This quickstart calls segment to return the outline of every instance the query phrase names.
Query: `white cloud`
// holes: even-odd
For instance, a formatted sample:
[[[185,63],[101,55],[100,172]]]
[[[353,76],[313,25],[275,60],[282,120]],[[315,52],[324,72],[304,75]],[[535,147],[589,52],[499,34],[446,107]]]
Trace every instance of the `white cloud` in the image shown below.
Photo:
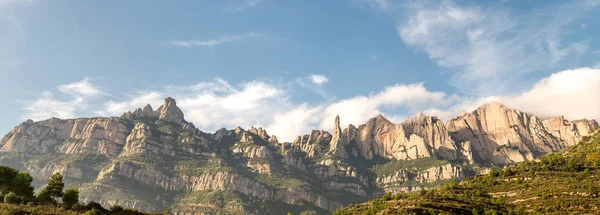
[[[295,80],[297,81],[290,83],[292,84],[296,84],[301,87],[309,90],[317,94],[323,98],[330,101],[335,99],[336,98],[328,94],[324,88],[324,85],[329,82],[329,80],[326,76],[322,75],[311,74],[311,75],[304,77],[300,77]]]
[[[124,99],[105,101],[99,106],[88,105],[88,103],[98,103],[97,99],[103,99],[104,92],[88,89],[99,89],[87,78],[79,82],[59,86],[58,91],[64,97],[57,97],[52,92],[46,91],[36,100],[28,102],[24,107],[24,117],[38,120],[52,117],[69,118],[85,116],[89,113],[105,116],[119,116],[123,113],[142,107],[149,102],[156,110],[163,102],[165,97],[169,96],[177,99],[178,105],[183,111],[187,120],[194,123],[199,129],[210,133],[223,127],[230,129],[240,126],[244,128],[263,126],[272,135],[277,135],[280,141],[292,141],[296,136],[308,133],[313,129],[332,130],[335,116],[339,114],[343,128],[349,124],[360,125],[378,114],[382,114],[391,121],[397,123],[420,112],[447,120],[453,118],[463,111],[471,112],[482,104],[491,101],[500,101],[508,106],[532,113],[544,118],[562,115],[571,120],[583,118],[600,118],[600,69],[580,68],[555,73],[541,80],[522,92],[514,95],[499,95],[480,97],[470,97],[451,95],[426,89],[423,83],[409,84],[399,84],[386,87],[381,91],[349,98],[314,104],[293,102],[284,87],[261,81],[252,81],[234,85],[224,80],[220,79],[184,86],[167,86],[160,88],[131,94]]]
[[[226,81],[218,78],[212,81],[204,82],[189,86],[169,86],[147,93],[136,93],[123,102],[112,101],[106,102],[103,110],[97,112],[106,114],[117,115],[142,107],[148,102],[156,109],[161,105],[164,98],[168,96],[175,98],[179,107],[184,111],[186,120],[193,122],[198,128],[204,131],[211,132],[224,127],[230,129],[240,126],[244,128],[261,126],[267,128],[272,128],[278,133],[268,130],[272,134],[276,134],[280,140],[289,140],[302,133],[301,129],[306,128],[305,118],[297,117],[305,113],[315,113],[311,108],[305,105],[296,106],[290,102],[284,90],[267,82],[253,81],[243,83],[237,86],[231,85]]]
[[[252,32],[250,33],[241,34],[235,35],[225,35],[217,39],[205,40],[174,40],[166,44],[170,45],[182,47],[202,47],[200,46],[212,47],[221,44],[235,41],[244,39],[251,38],[266,36],[268,34],[257,32]]]
[[[581,30],[584,30],[588,27],[587,24],[581,24],[580,26]]]
[[[330,128],[333,121],[336,115],[340,115],[340,120],[343,125],[350,124],[359,125],[366,122],[370,118],[383,113],[382,108],[406,108],[413,113],[419,111],[423,108],[430,106],[434,106],[447,103],[448,99],[445,93],[441,92],[432,92],[426,89],[421,82],[420,84],[400,85],[402,84],[387,87],[382,91],[370,96],[360,96],[335,102],[325,107],[323,119],[320,124],[321,129]],[[405,116],[388,115],[384,114],[387,118],[396,119],[401,119]]]
[[[271,135],[275,134],[280,142],[285,141],[289,142],[293,141],[295,137],[302,135],[309,132],[310,130],[315,129],[314,125],[320,121],[320,117],[319,117],[322,112],[322,106],[312,107],[305,103],[297,107],[286,112],[276,113],[273,120],[266,128]],[[333,122],[332,120],[331,126],[327,128],[328,130],[332,128]]]
[[[370,59],[371,60],[377,60],[378,58],[378,56],[376,55],[372,55]]]
[[[151,104],[155,110],[160,104],[161,104],[167,96],[163,92],[151,91],[149,92],[139,92],[133,95],[129,95],[129,100],[124,102],[117,102],[113,100],[109,101],[104,104],[105,108],[101,110],[97,110],[96,112],[98,115],[111,116],[119,116],[124,113],[128,111],[132,111],[138,108],[144,107],[147,104]]]
[[[446,120],[458,115],[462,111],[468,112],[472,111],[482,104],[495,101],[500,102],[512,108],[516,108],[522,111],[534,114],[542,118],[548,118],[563,115],[570,120],[583,119],[583,118],[600,120],[600,68],[578,68],[580,69],[567,70],[555,73],[536,82],[533,86],[526,90],[515,95],[501,95],[482,97],[471,99],[463,98],[461,102],[456,103],[450,107],[445,109],[429,109],[423,112],[429,115],[436,115]]]
[[[574,42],[567,42],[563,39],[569,34],[563,28],[599,5],[593,2],[585,1],[551,6],[523,16],[518,16],[500,8],[487,8],[469,5],[460,5],[449,0],[441,1],[416,1],[399,7],[393,6],[390,2],[380,3],[373,1],[368,1],[374,8],[384,11],[398,21],[396,27],[400,38],[409,46],[423,51],[435,62],[440,66],[454,69],[456,74],[452,78],[451,83],[461,90],[478,95],[490,95],[509,92],[519,87],[516,81],[525,73],[539,71],[553,66],[578,53],[582,53],[587,48],[586,41]]]
[[[584,118],[588,118],[600,119],[600,69],[584,68],[561,71],[539,81],[530,89],[517,96],[511,97],[501,97],[500,100],[509,105],[527,112],[534,113],[541,117],[553,117],[562,115],[571,120]]]
[[[592,68],[599,69],[600,69],[600,62],[595,62],[592,67]]]
[[[75,82],[70,84],[64,85],[59,86],[58,89],[60,92],[67,94],[75,95],[81,97],[91,96],[95,96],[101,94],[102,94],[102,92],[99,88],[95,86],[90,82],[92,80],[91,79],[87,77],[82,80],[83,81]]]
[[[21,117],[22,119],[43,120],[51,117],[66,118],[73,118],[79,116],[78,112],[86,110],[90,101],[96,98],[100,95],[104,94],[100,89],[91,83],[89,78],[85,78],[81,81],[59,86],[57,88],[62,95],[62,97],[57,98],[51,91],[44,91],[36,100],[30,101],[26,101],[23,107],[24,113]]]
[[[311,75],[309,77],[313,84],[321,85],[329,82],[329,80],[326,76],[322,75],[318,75],[315,74]]]

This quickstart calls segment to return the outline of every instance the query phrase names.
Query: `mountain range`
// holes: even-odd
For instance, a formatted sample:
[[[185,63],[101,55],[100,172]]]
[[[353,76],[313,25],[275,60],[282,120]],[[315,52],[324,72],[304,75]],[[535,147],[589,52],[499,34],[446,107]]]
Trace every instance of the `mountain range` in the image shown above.
[[[444,123],[436,117],[420,114],[399,124],[392,123],[379,114],[362,125],[347,125],[343,129],[338,116],[333,123],[333,133],[317,129],[299,136],[293,142],[282,142],[262,128],[237,128],[230,130],[224,128],[212,133],[201,132],[194,124],[187,121],[173,98],[166,98],[163,105],[155,110],[149,105],[116,117],[65,119],[53,118],[36,122],[28,120],[18,125],[0,140],[0,164],[7,165],[30,173],[40,186],[54,173],[62,173],[68,187],[80,187],[82,201],[96,201],[108,207],[115,204],[148,212],[163,211],[166,207],[174,214],[284,214],[288,212],[311,214],[326,214],[354,203],[363,202],[390,192],[425,190],[458,179],[488,171],[492,167],[533,160],[542,155],[559,151],[574,145],[597,128],[599,124],[594,120],[567,120],[561,116],[545,119],[507,107],[499,103],[486,103],[470,113],[464,113]]]

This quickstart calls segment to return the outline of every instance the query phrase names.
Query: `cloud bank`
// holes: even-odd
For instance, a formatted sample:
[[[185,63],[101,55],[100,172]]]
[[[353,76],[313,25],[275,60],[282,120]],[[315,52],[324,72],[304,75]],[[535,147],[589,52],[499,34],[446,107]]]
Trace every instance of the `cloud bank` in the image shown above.
[[[600,69],[584,68],[556,72],[540,80],[526,90],[513,95],[497,95],[478,97],[461,97],[456,95],[427,89],[423,83],[389,85],[378,92],[316,104],[293,102],[286,87],[263,81],[250,81],[234,85],[223,79],[216,79],[187,86],[166,86],[149,91],[138,91],[123,95],[116,95],[117,99],[106,99],[105,93],[88,78],[74,83],[57,86],[58,97],[49,91],[44,92],[36,100],[25,102],[22,119],[40,120],[52,117],[69,118],[93,115],[108,116],[119,116],[123,113],[150,104],[156,109],[161,105],[165,97],[170,96],[178,100],[178,104],[185,114],[186,119],[205,132],[213,132],[223,127],[230,129],[240,126],[245,128],[262,126],[272,134],[277,135],[280,141],[292,141],[296,136],[307,133],[313,129],[331,130],[335,116],[339,115],[344,126],[348,124],[358,125],[379,114],[397,123],[420,112],[447,120],[464,111],[472,111],[484,102],[499,101],[511,107],[543,117],[551,117],[563,115],[568,119],[592,118],[600,120]],[[396,114],[387,110],[404,109],[404,113]],[[100,103],[100,106],[88,105]]]

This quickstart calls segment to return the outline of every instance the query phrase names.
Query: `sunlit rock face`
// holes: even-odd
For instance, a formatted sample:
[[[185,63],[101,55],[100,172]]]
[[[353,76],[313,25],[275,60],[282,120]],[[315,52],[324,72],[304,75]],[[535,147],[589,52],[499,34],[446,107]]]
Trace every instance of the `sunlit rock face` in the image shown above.
[[[420,114],[399,124],[392,123],[381,115],[375,116],[362,125],[341,125],[339,116],[332,123],[332,133],[321,130],[313,130],[308,134],[300,135],[291,143],[282,143],[262,127],[245,129],[239,127],[231,130],[221,129],[213,133],[204,133],[185,120],[183,113],[173,98],[166,98],[162,106],[155,110],[150,105],[125,113],[121,117],[66,119],[54,118],[37,122],[28,120],[18,125],[0,140],[0,162],[30,173],[41,186],[49,176],[57,172],[63,174],[68,186],[80,187],[82,200],[99,202],[108,207],[117,204],[145,211],[156,212],[168,207],[176,214],[188,214],[198,210],[248,214],[265,214],[267,209],[273,207],[314,209],[321,211],[331,211],[349,204],[368,200],[385,192],[413,191],[427,188],[431,184],[464,177],[468,174],[463,167],[467,165],[493,164],[498,165],[527,160],[571,146],[598,127],[596,120],[566,120],[561,116],[544,120],[497,103],[486,104],[471,113],[465,113],[445,123],[436,117]],[[222,208],[214,208],[219,202],[207,202],[206,199],[216,200],[215,195],[239,199]],[[421,166],[394,166],[394,162],[419,160],[440,161]],[[384,175],[374,174],[376,168],[387,168]]]

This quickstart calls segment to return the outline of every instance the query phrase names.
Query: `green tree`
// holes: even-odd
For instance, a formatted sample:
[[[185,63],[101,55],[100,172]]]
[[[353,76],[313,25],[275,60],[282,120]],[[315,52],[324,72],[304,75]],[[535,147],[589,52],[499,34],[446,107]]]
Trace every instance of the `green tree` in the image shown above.
[[[0,190],[2,194],[6,194],[9,193],[12,188],[12,183],[14,178],[18,175],[19,171],[10,167],[2,165],[0,165]]]
[[[46,195],[53,199],[53,200],[57,201],[64,195],[63,190],[64,186],[63,177],[60,173],[55,173],[49,178],[48,183],[42,190],[40,193],[41,196],[43,193],[46,198],[47,199]]]
[[[49,203],[53,201],[52,197],[51,197],[50,193],[47,189],[43,188],[37,196],[38,201],[44,203]]]
[[[18,197],[14,192],[12,192],[8,193],[8,194],[4,196],[4,202],[6,203],[13,204],[17,204],[19,202],[19,198]]]
[[[117,213],[123,211],[124,209],[122,206],[118,205],[113,205],[110,209],[111,212],[113,213]]]
[[[86,212],[84,215],[103,215],[103,212],[95,208],[93,208],[87,211]]]
[[[74,205],[78,203],[79,199],[79,191],[75,188],[67,188],[62,199],[62,203],[63,202],[67,208],[71,208]]]
[[[299,214],[301,215],[317,215],[318,213],[316,211],[312,210],[306,210],[308,211],[304,211]]]
[[[33,180],[32,176],[28,173],[24,172],[19,172],[13,179],[11,183],[11,190],[16,194],[26,199],[30,199],[33,198],[34,192],[34,188],[31,184]]]

